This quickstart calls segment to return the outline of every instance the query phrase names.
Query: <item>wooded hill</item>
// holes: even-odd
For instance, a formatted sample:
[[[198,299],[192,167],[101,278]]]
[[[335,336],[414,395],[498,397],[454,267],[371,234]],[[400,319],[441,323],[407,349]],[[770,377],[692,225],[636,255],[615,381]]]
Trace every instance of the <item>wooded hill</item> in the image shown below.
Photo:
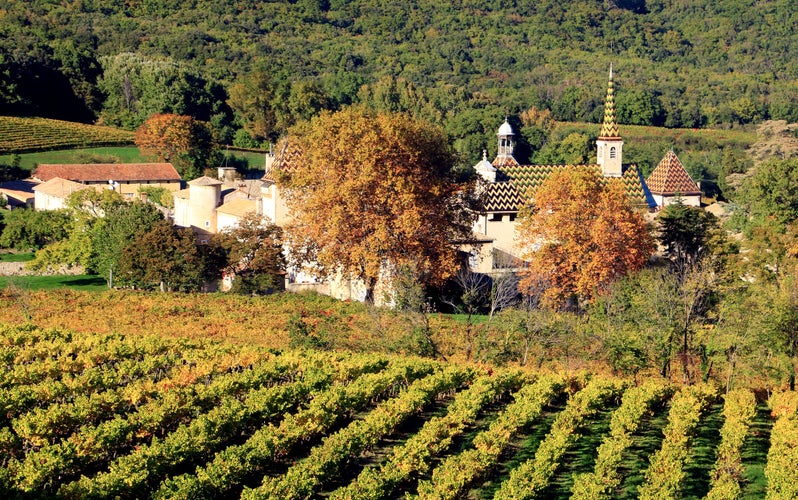
[[[35,0],[6,3],[0,15],[0,114],[36,115],[135,127],[154,112],[174,112],[212,121],[222,142],[259,143],[274,139],[298,119],[354,102],[365,102],[375,107],[414,112],[443,125],[459,149],[477,160],[482,148],[495,142],[495,130],[506,114],[517,115],[528,108],[551,109],[554,120],[599,122],[610,61],[615,67],[618,116],[620,123],[688,127],[740,124],[770,119],[798,120],[798,64],[792,56],[798,48],[798,11],[790,0],[582,0],[504,1],[465,0],[443,4],[429,0],[401,0],[394,2],[308,0],[265,2],[79,0],[66,3]]]

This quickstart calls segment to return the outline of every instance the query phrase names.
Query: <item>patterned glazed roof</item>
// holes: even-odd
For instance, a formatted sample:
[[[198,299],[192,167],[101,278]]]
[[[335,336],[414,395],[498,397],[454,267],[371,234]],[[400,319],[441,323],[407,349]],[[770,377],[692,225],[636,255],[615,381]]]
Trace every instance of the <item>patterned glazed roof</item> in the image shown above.
[[[498,169],[506,167],[516,167],[520,166],[516,159],[512,156],[500,155],[502,156],[498,156],[493,160],[492,165]]]
[[[608,180],[602,174],[601,166],[596,164],[586,165],[519,165],[506,166],[500,170],[495,183],[489,183],[485,186],[486,192],[484,209],[488,212],[516,212],[533,199],[535,192],[549,175],[554,171],[578,167],[584,167],[595,171],[596,175]],[[646,207],[652,206],[648,199],[643,182],[636,165],[626,165],[623,175],[620,179],[624,186],[627,194],[635,206]]]
[[[97,164],[40,164],[33,173],[33,177],[42,181],[47,181],[53,178],[58,177],[78,182],[105,182],[112,180],[120,182],[125,181],[180,181],[181,177],[171,163],[142,163],[108,164],[97,163]]]
[[[692,179],[676,155],[673,151],[669,151],[653,171],[646,181],[648,187],[651,192],[659,195],[700,195],[701,192],[697,185]]]
[[[600,131],[599,138],[604,139],[619,139],[620,136],[616,120],[615,104],[614,99],[614,89],[612,67],[611,65],[610,68],[608,86],[605,102],[605,109],[603,123]]]
[[[291,142],[284,138],[278,145],[274,161],[269,169],[265,171],[264,175],[260,180],[277,182],[278,172],[282,172],[289,173],[295,169],[301,155],[301,150],[295,142]]]

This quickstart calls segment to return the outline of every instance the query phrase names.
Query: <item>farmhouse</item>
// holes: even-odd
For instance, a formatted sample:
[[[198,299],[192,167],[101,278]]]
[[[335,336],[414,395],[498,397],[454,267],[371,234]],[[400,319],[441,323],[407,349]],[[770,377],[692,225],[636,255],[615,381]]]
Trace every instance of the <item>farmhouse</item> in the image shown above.
[[[67,207],[67,199],[73,192],[92,188],[90,186],[58,177],[54,177],[39,184],[32,188],[35,197],[34,206],[36,210],[59,210]]]
[[[56,177],[86,185],[101,185],[105,187],[111,187],[127,198],[132,198],[138,196],[139,189],[145,187],[160,187],[174,192],[181,188],[181,178],[171,163],[96,163],[94,164],[41,164],[34,171],[32,175],[33,179],[40,182],[46,182]]]

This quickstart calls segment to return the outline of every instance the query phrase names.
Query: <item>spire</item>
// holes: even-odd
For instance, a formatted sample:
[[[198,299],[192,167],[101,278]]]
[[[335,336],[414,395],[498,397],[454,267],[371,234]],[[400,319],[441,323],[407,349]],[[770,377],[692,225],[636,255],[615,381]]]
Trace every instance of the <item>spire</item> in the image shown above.
[[[616,117],[614,97],[613,72],[611,62],[609,73],[609,78],[605,104],[604,118],[599,137],[604,138],[620,138],[620,136],[616,121]]]

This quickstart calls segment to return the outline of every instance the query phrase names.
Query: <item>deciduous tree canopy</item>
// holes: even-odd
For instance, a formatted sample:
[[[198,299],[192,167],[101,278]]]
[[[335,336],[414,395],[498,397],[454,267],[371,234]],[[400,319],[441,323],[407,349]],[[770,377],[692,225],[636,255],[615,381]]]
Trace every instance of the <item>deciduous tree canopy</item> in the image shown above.
[[[524,270],[521,289],[533,287],[542,282],[545,288],[544,298],[548,304],[558,308],[569,299],[591,300],[611,283],[627,273],[643,267],[654,250],[652,238],[642,217],[631,206],[620,181],[600,178],[591,170],[580,168],[568,168],[553,172],[534,194],[534,205],[522,214],[519,225],[519,242],[527,248],[528,269]]]
[[[191,179],[196,177],[206,167],[214,146],[210,132],[206,125],[189,116],[169,114],[154,114],[143,123],[137,130],[135,136],[135,142],[144,154],[153,155],[163,161],[172,162],[184,178]]]
[[[470,235],[472,185],[454,183],[452,171],[454,157],[442,129],[401,114],[375,113],[359,107],[352,107],[336,113],[327,113],[295,129],[291,139],[299,147],[300,155],[293,170],[284,173],[282,182],[288,190],[288,203],[296,218],[289,230],[294,249],[313,249],[313,256],[328,274],[340,271],[363,280],[367,288],[367,299],[373,299],[373,290],[382,271],[408,265],[418,270],[423,281],[438,282],[454,273],[458,266],[454,242]]]

